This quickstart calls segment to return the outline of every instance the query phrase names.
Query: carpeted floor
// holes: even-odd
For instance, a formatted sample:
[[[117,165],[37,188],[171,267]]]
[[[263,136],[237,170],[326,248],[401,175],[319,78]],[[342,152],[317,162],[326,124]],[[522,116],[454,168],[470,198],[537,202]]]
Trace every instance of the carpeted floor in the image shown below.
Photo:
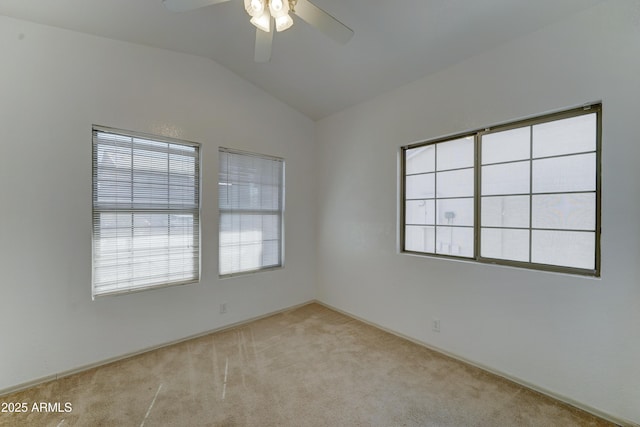
[[[0,426],[257,426],[545,426],[611,426],[607,422],[490,374],[444,356],[316,304],[312,304],[239,327],[157,350],[0,398],[0,402],[25,402],[29,408],[28,413],[0,414]],[[63,412],[68,401],[72,412],[42,413],[32,411],[34,402],[59,402]]]

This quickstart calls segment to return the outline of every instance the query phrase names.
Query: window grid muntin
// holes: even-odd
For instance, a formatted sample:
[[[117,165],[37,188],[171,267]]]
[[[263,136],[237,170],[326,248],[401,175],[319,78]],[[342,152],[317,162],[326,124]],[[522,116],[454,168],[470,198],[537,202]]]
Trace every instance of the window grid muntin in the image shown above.
[[[405,214],[405,189],[406,151],[411,149],[474,135],[476,142],[476,151],[474,167],[475,173],[475,187],[474,196],[476,200],[475,221],[474,229],[476,242],[474,258],[462,258],[471,261],[553,272],[600,277],[601,259],[601,207],[602,201],[601,188],[602,106],[599,102],[572,109],[477,130],[472,132],[440,138],[436,140],[412,144],[402,147],[400,163],[402,177],[400,189],[402,202],[400,208],[401,225],[400,230],[400,246],[402,252],[433,257],[460,258],[455,256],[405,250]],[[531,246],[533,231],[560,231],[594,233],[594,269],[589,269],[530,262],[522,262],[480,257],[481,240],[480,233],[481,228],[494,228],[481,226],[481,197],[515,196],[516,195],[529,196],[529,210],[533,209],[533,196],[556,194],[568,195],[575,194],[595,194],[595,226],[593,230],[542,228],[532,228],[533,223],[532,212],[529,213],[529,225],[531,229],[529,242]],[[488,196],[481,196],[481,166],[506,163],[514,163],[520,160],[482,164],[481,159],[480,137],[484,134],[519,128],[525,126],[533,127],[537,124],[546,123],[595,113],[595,150],[560,154],[549,156],[533,157],[533,131],[530,132],[530,174],[533,174],[533,160],[574,156],[595,153],[595,189],[591,191],[579,191],[545,192],[533,193],[532,182],[528,193],[508,194],[492,194]],[[530,247],[529,252],[530,257],[532,252]]]

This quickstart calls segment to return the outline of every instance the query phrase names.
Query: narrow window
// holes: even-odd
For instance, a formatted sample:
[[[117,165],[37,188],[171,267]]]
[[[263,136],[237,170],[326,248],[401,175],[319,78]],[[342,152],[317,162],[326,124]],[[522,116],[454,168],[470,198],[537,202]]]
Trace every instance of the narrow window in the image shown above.
[[[199,145],[176,140],[93,126],[93,296],[123,293],[170,285],[198,282],[200,273],[199,182],[200,178]]]
[[[469,258],[482,262],[597,276],[600,272],[600,147],[601,105],[591,106],[476,131],[464,136],[412,145],[403,148],[402,250],[406,252]],[[474,155],[474,139],[478,143]]]
[[[280,267],[283,265],[283,225],[284,203],[284,160],[280,158],[219,148],[219,273],[221,277]]]

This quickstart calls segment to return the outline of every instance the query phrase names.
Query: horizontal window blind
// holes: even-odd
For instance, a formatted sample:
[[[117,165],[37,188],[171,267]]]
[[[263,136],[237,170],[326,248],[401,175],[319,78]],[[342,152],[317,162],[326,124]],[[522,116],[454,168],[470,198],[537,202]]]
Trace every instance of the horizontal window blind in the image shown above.
[[[283,266],[283,223],[284,201],[284,159],[220,148],[219,154],[219,272],[221,276],[242,273]]]
[[[140,135],[98,127],[93,128],[93,296],[136,291],[154,287],[198,281],[200,268],[199,180],[200,175],[199,148],[197,144]]]

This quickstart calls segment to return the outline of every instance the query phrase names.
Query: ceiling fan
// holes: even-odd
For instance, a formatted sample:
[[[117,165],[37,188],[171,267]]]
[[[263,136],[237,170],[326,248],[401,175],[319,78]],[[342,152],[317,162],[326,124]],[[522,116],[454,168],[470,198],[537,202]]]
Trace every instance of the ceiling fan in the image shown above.
[[[254,58],[256,62],[266,62],[270,60],[274,33],[273,26],[277,32],[283,31],[291,27],[294,22],[288,12],[293,13],[331,38],[341,44],[347,43],[355,33],[335,18],[309,1],[305,0],[244,0],[245,9],[251,17],[250,21],[256,28],[255,53]],[[193,10],[219,3],[226,2],[231,0],[163,0],[164,6],[168,9],[176,12]]]

